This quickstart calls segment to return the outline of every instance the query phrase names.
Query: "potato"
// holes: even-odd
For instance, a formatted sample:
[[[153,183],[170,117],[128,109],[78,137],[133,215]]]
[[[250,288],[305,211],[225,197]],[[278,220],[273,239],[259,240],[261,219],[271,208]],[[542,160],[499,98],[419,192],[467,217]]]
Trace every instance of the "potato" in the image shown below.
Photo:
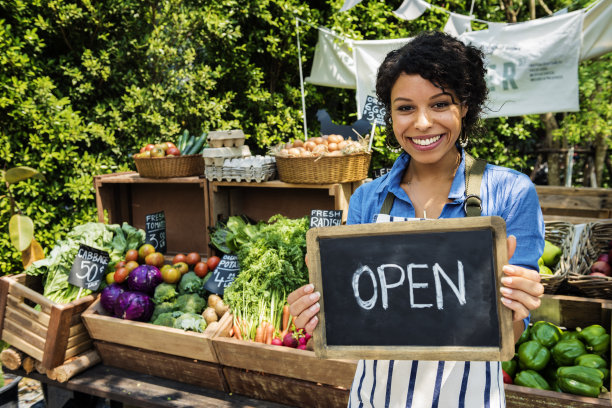
[[[214,308],[210,307],[208,307],[203,311],[202,316],[208,324],[218,321],[218,318]]]
[[[207,306],[213,308],[214,308],[217,303],[222,300],[220,296],[213,294],[211,294],[208,298],[207,302]]]
[[[217,303],[214,307],[214,309],[218,317],[220,318],[228,311],[229,307],[230,306],[226,305],[222,300],[218,302]]]

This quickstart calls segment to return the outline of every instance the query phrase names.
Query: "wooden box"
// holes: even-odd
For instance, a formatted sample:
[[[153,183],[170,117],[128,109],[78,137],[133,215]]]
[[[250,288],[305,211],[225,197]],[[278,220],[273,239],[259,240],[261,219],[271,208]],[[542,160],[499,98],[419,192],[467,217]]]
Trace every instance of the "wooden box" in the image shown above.
[[[117,318],[105,311],[97,299],[82,315],[83,321],[103,361],[107,365],[197,385],[223,390],[227,389],[211,339],[215,331],[213,327],[207,328],[204,333],[199,333]]]
[[[348,391],[352,383],[357,364],[356,360],[318,359],[313,351],[296,349],[282,346],[277,346],[230,338],[228,333],[232,323],[232,317],[229,313],[221,319],[219,329],[215,334],[212,340],[220,365],[245,370],[258,374],[267,374],[277,376],[290,378],[304,382],[308,385],[322,384],[346,391],[348,396]],[[233,380],[225,375],[231,390],[240,386],[238,385],[232,386]],[[244,375],[235,374],[236,378]],[[249,396],[260,398],[256,395]]]
[[[42,284],[41,277],[35,277],[24,274],[2,276],[0,280],[0,338],[40,362],[44,368],[51,369],[63,363],[66,359],[80,354],[92,347],[92,341],[86,329],[81,320],[82,313],[95,299],[94,295],[88,295],[75,301],[65,304],[61,304],[53,302],[42,295]]]
[[[531,321],[533,322],[541,320],[548,321],[567,329],[583,328],[593,324],[600,324],[610,332],[611,328],[611,313],[612,305],[609,301],[571,296],[555,295],[543,295],[541,307],[532,312]],[[592,398],[552,391],[547,391],[513,385],[505,384],[507,408],[525,408],[540,407],[538,408],[567,407],[579,408],[611,406],[610,393],[600,395],[600,398]],[[603,385],[609,390],[612,384],[608,383]]]
[[[571,222],[577,224],[588,222],[596,221],[600,219],[612,218],[612,189],[606,188],[599,188],[548,186],[543,186],[537,185],[536,190],[539,198],[540,204],[545,220],[550,221],[560,221]]]
[[[127,172],[94,176],[98,217],[99,222],[118,223],[127,222],[134,227],[145,229],[145,216],[164,210],[166,220],[167,254],[186,253],[194,251],[203,254],[209,253],[208,244],[207,218],[208,182],[205,178],[193,177],[162,178],[158,179],[141,177],[135,172]]]
[[[343,210],[342,222],[346,221],[349,199],[357,187],[361,185],[363,181],[347,183],[323,184],[291,184],[276,180],[258,183],[214,181],[209,183],[209,224],[213,225],[220,219],[230,216],[244,214],[258,221],[266,221],[275,214],[280,214],[290,218],[299,218],[310,214],[312,209],[329,210]]]

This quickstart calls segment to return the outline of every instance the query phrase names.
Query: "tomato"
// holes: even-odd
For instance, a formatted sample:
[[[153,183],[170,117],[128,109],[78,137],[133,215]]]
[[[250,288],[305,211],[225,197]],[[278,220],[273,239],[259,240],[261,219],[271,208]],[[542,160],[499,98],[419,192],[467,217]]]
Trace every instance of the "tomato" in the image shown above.
[[[114,272],[114,276],[113,277],[115,282],[118,283],[123,283],[127,277],[129,273],[127,269],[124,267],[120,267]]]
[[[125,267],[128,271],[128,273],[129,273],[137,267],[139,266],[139,263],[135,261],[130,261],[126,263]]]
[[[107,284],[111,284],[115,282],[114,278],[115,272],[110,272],[112,273],[108,273],[105,278]]]
[[[126,263],[126,261],[122,261],[124,260],[117,262],[115,265],[115,270],[116,270],[122,267],[125,267]]]
[[[138,250],[134,249],[131,249],[126,252],[125,259],[126,262],[133,261],[138,261],[139,255]]]
[[[171,268],[163,269],[161,272],[163,281],[166,283],[172,284],[177,282],[181,279],[181,274],[176,268],[170,267]]]
[[[210,256],[212,257],[208,258],[206,262],[209,270],[211,271],[215,269],[219,263],[220,262],[220,258],[216,256]]]
[[[197,276],[201,278],[205,277],[209,271],[208,266],[206,262],[198,262],[194,267],[194,271]]]
[[[163,255],[159,252],[153,252],[145,257],[145,263],[148,265],[156,266],[157,268],[161,268],[164,264],[164,259]]]
[[[185,262],[189,265],[192,266],[196,264],[201,261],[201,256],[196,252],[190,252],[192,253],[187,254]]]
[[[186,255],[182,253],[179,253],[175,255],[172,261],[172,264],[176,264],[180,262],[185,262],[186,260]]]
[[[153,245],[149,244],[144,244],[139,248],[138,253],[138,259],[143,263],[146,257],[146,256],[150,254],[155,252],[155,248]]]
[[[145,151],[149,151],[153,149],[156,146],[153,144],[147,144],[145,147]]]
[[[184,274],[188,272],[189,271],[189,267],[187,263],[185,262],[179,262],[172,265],[174,268],[178,269],[181,274]]]

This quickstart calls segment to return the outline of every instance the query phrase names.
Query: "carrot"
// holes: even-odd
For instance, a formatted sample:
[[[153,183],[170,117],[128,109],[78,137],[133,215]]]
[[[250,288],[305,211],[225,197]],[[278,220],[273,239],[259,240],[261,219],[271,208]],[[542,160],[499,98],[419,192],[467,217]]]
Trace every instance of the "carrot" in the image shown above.
[[[289,310],[289,306],[290,305],[286,304],[283,306],[282,319],[282,331],[284,331],[287,329],[289,322],[290,314]]]
[[[237,322],[234,322],[233,329],[235,335],[237,339],[241,340],[243,339],[241,334],[241,330]]]
[[[229,332],[229,336],[230,338],[234,337],[234,331],[233,327],[231,328],[230,328]]]
[[[255,342],[264,343],[264,331],[263,322],[261,325],[257,327],[256,332],[255,338],[254,340]]]
[[[265,338],[265,343],[267,344],[271,344],[274,336],[275,329],[273,325],[272,324],[268,324],[270,325],[267,327]]]

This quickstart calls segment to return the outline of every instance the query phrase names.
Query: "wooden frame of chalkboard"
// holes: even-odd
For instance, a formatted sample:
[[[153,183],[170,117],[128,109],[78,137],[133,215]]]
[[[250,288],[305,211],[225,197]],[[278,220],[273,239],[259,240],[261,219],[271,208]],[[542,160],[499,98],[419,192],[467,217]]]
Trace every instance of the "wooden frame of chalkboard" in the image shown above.
[[[514,340],[511,311],[501,303],[499,290],[503,264],[507,264],[506,232],[504,219],[496,216],[335,226],[310,229],[307,233],[307,244],[310,280],[321,294],[319,322],[313,334],[315,354],[321,358],[474,361],[506,361],[514,356]]]

